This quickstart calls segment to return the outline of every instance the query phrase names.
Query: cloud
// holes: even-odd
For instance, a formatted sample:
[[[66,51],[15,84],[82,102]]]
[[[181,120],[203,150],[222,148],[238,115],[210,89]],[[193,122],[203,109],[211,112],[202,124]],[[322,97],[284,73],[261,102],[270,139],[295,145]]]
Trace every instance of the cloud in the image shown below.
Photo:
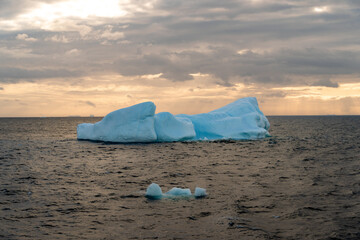
[[[287,94],[287,93],[283,91],[279,91],[273,90],[275,91],[267,91],[264,95],[263,93],[262,97],[269,98],[283,98],[288,95]]]
[[[21,40],[32,42],[38,41],[36,40],[38,39],[30,37],[26,34],[24,33],[22,34],[18,34],[16,37],[16,39]]]
[[[84,103],[90,106],[95,108],[96,106],[97,105],[90,101],[85,101]]]
[[[111,26],[106,26],[106,27],[102,34],[101,33],[101,38],[104,38],[108,40],[118,40],[124,38],[124,33],[122,32],[113,32],[113,27]]]
[[[63,35],[58,34],[50,37],[45,38],[46,41],[51,41],[61,43],[69,43],[70,41],[67,37]]]
[[[63,78],[75,76],[81,76],[80,72],[68,71],[70,70],[58,68],[60,69],[31,69],[31,70],[20,68],[0,67],[0,82],[10,83],[14,83],[24,81],[30,81],[32,82],[40,79],[57,78]]]
[[[163,73],[162,77],[177,81],[192,80],[191,74],[199,72],[203,74],[209,74],[221,79],[224,86],[230,82],[247,82],[280,84],[287,85],[293,85],[296,81],[290,76],[295,75],[305,76],[314,75],[324,75],[359,74],[360,54],[347,51],[330,51],[323,49],[301,49],[297,50],[287,49],[281,49],[263,54],[250,53],[241,55],[234,52],[231,53],[227,48],[219,48],[211,52],[205,53],[191,51],[175,52],[164,52],[161,54],[145,54],[138,57],[129,59],[123,58],[117,60],[113,65],[119,73],[128,76]]]
[[[78,56],[79,55],[81,51],[77,49],[73,49],[66,51],[65,54],[71,56]]]
[[[33,8],[31,7],[36,7],[36,2],[33,2],[33,6],[32,3],[29,1],[21,0],[17,1],[9,0],[4,0],[0,1],[0,19],[2,18],[4,19],[11,18],[27,10]]]
[[[291,103],[286,111],[297,111],[303,107],[305,98],[310,105],[319,101],[329,101],[333,98],[358,95],[357,88],[346,88],[347,84],[360,82],[360,48],[359,43],[360,1],[354,0],[280,0],[226,0],[222,1],[214,0],[185,1],[179,0],[136,0],[128,1],[106,0],[102,1],[88,0],[65,1],[61,0],[2,0],[0,4],[0,85],[9,93],[14,93],[13,98],[22,99],[21,91],[27,93],[29,102],[35,93],[41,96],[61,97],[62,101],[76,102],[89,111],[96,106],[98,111],[110,111],[121,103],[130,105],[145,100],[159,100],[165,108],[172,105],[177,111],[187,110],[191,104],[191,112],[207,110],[201,106],[213,107],[217,104],[225,104],[238,97],[255,96],[275,113],[282,113],[278,108],[285,100]],[[353,98],[352,107],[341,110],[349,113],[360,111]],[[339,108],[351,100],[336,99]],[[64,105],[62,115],[70,108]],[[30,104],[37,109],[43,109],[35,104]],[[44,98],[39,96],[39,102],[44,102]],[[43,89],[41,94],[35,89]],[[50,110],[60,108],[51,106]],[[298,103],[300,107],[292,109]]]
[[[230,87],[237,83],[283,86],[320,84],[335,87],[337,83],[316,81],[308,79],[333,79],[337,76],[353,76],[360,75],[360,48],[356,40],[360,37],[356,27],[360,20],[358,13],[360,6],[359,2],[354,0],[298,1],[241,1],[229,0],[225,1],[205,0],[193,2],[176,0],[170,1],[161,0],[155,1],[139,0],[119,4],[128,13],[110,17],[94,15],[74,16],[59,15],[55,21],[38,26],[31,21],[21,22],[19,16],[40,9],[41,4],[46,2],[53,6],[63,6],[61,1],[34,1],[34,6],[24,0],[15,6],[14,1],[1,1],[2,20],[19,24],[22,30],[12,31],[2,30],[0,38],[5,55],[0,56],[0,60],[7,63],[1,70],[2,79],[24,79],[35,81],[43,76],[78,76],[85,72],[89,75],[117,73],[140,82],[144,80],[138,76],[161,74],[160,78],[164,78],[176,82],[194,80],[193,73],[200,73],[217,79],[211,83]],[[320,14],[313,11],[316,7],[332,10]],[[22,53],[27,58],[20,58]],[[15,37],[20,41],[12,41]]]
[[[0,87],[0,90],[4,90],[4,88],[2,87]]]
[[[322,79],[317,81],[316,81],[312,84],[310,85],[313,86],[321,86],[334,88],[338,88],[339,86],[339,84],[335,82],[333,82],[329,79]]]

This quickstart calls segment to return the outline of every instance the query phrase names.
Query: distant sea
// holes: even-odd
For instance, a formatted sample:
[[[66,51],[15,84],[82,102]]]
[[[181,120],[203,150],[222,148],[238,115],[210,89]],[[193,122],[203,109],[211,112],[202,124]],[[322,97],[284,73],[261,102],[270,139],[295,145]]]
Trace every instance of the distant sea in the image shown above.
[[[0,118],[0,239],[360,239],[360,116],[269,116],[271,137],[262,140],[250,141],[229,141],[135,144],[114,144],[76,140],[76,128],[79,123],[98,121],[102,118]],[[208,197],[201,199],[165,199],[156,201],[145,199],[144,193],[148,185],[154,181],[166,191],[174,187],[190,188],[192,192],[196,186],[207,189]]]

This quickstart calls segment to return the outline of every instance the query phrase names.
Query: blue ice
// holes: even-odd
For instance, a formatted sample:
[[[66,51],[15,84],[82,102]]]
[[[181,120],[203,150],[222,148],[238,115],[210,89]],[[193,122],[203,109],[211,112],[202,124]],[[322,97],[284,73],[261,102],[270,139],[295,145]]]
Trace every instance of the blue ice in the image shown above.
[[[135,142],[164,142],[183,141],[212,140],[231,139],[235,140],[246,139],[260,139],[269,136],[268,130],[270,126],[269,122],[263,113],[260,110],[256,98],[252,97],[238,99],[238,100],[225,106],[210,112],[193,115],[179,114],[181,115],[174,115],[168,112],[155,113],[156,105],[151,102],[145,102],[125,108],[117,110],[108,114],[100,121],[94,124],[88,123],[79,124],[77,128],[77,139],[124,143]]]
[[[192,196],[191,191],[190,189],[184,189],[175,187],[173,188],[167,192],[166,191],[165,195],[170,196]]]
[[[159,185],[155,183],[151,183],[147,189],[146,194],[145,196],[152,199],[161,199],[163,195],[162,192],[162,191]]]
[[[197,198],[201,198],[207,196],[206,191],[207,190],[199,187],[196,187],[195,190],[194,196]]]
[[[194,195],[193,196],[190,189],[184,189],[175,187],[163,194],[161,188],[158,184],[154,183],[151,183],[147,188],[145,196],[150,199],[172,198],[181,197],[192,197],[199,198],[204,197],[208,194],[206,194],[206,189],[196,187]]]

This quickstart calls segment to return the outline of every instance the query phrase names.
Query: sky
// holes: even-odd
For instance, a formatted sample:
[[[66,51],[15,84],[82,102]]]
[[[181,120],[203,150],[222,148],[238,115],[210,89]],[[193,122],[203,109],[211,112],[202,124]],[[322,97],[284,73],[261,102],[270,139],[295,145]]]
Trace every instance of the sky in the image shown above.
[[[182,113],[193,114],[210,111],[240,98],[252,96],[257,98],[261,110],[267,115],[360,115],[360,1],[354,0],[201,0],[194,1],[174,0],[0,0],[0,117],[103,116],[114,110],[146,101],[153,101],[157,107],[157,112],[168,111],[175,114]]]

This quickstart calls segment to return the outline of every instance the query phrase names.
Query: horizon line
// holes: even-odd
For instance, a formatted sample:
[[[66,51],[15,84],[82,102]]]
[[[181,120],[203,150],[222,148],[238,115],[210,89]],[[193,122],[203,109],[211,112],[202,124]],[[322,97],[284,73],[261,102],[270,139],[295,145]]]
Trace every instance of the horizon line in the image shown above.
[[[0,116],[0,119],[9,118],[102,118],[106,116],[81,116],[71,115],[69,116]],[[309,116],[307,117],[316,116],[330,117],[335,116],[360,116],[360,114],[340,114],[342,115],[336,114],[317,114],[309,115],[303,114],[305,115],[299,114],[290,115],[284,114],[280,114],[278,115],[264,115],[267,117],[304,117]],[[176,113],[175,116],[177,115]]]

